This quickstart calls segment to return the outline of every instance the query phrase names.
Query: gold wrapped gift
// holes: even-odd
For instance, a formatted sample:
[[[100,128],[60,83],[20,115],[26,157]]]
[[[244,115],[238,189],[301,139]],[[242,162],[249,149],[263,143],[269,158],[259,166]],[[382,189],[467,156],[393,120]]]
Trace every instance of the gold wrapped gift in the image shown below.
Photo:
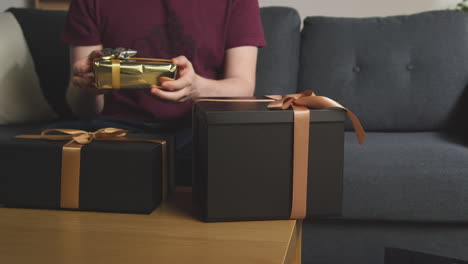
[[[160,86],[160,77],[167,77],[172,79],[176,79],[177,67],[171,60],[158,59],[140,58],[132,57],[138,52],[131,50],[126,50],[122,48],[117,49],[103,49],[104,55],[100,58],[94,59],[94,69],[96,84],[98,89],[147,89],[152,85]]]

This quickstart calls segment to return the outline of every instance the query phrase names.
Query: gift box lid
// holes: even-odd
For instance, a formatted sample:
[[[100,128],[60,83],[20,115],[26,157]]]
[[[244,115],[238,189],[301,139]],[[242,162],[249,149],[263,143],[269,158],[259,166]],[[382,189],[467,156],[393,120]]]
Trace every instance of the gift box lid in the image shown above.
[[[293,123],[294,119],[293,110],[271,110],[267,107],[270,102],[234,102],[200,101],[195,103],[195,117],[201,120],[206,120],[207,124],[231,124],[266,123]],[[326,108],[328,109],[312,110],[311,109],[310,122],[343,122],[346,118],[346,111],[340,108]],[[263,98],[219,98],[222,99],[265,99]]]

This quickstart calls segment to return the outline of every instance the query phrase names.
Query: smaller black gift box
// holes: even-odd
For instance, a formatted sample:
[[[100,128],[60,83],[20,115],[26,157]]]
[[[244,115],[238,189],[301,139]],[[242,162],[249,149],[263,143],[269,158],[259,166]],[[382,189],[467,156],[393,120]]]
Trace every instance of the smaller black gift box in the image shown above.
[[[289,219],[291,214],[293,185],[292,179],[294,134],[294,114],[292,110],[268,110],[268,102],[228,102],[200,101],[194,105],[194,204],[201,219],[208,222],[223,221]],[[310,110],[310,121],[306,211],[306,217],[331,217],[340,215],[342,207],[343,158],[345,109],[334,109]]]
[[[129,138],[160,140],[164,143],[142,142],[107,141],[96,140],[82,147],[80,157],[79,188],[79,206],[77,210],[131,213],[151,213],[161,202],[163,198],[163,191],[169,193],[173,188],[173,170],[174,141],[173,136],[161,135],[163,136],[132,134]],[[3,194],[3,203],[8,207],[52,209],[61,209],[61,193],[62,157],[63,147],[68,141],[57,141],[34,139],[15,138],[0,142],[0,163],[2,170],[2,186],[0,190]],[[163,155],[166,155],[166,164],[163,164]]]

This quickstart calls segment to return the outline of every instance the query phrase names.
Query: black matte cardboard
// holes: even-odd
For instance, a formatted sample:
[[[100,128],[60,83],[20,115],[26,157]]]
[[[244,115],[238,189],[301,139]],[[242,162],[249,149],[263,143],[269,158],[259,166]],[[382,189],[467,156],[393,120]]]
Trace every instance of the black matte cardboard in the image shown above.
[[[196,211],[204,222],[222,221],[290,219],[292,191],[293,133],[293,110],[269,110],[266,102],[211,102],[201,101],[194,106],[194,186],[193,192]],[[342,205],[344,122],[347,113],[341,109],[311,110],[308,178],[307,217],[331,217],[341,215]]]
[[[101,141],[96,140],[81,149],[79,199],[79,210],[130,213],[151,213],[162,201],[162,145],[158,143]],[[0,142],[0,164],[2,168],[2,176],[4,184],[3,193],[3,203],[8,207],[53,209],[60,209],[61,158],[63,145],[68,141],[54,141],[30,139],[12,139]],[[161,139],[166,140],[168,145],[168,189],[173,190],[173,136],[137,136],[132,136],[132,138]]]

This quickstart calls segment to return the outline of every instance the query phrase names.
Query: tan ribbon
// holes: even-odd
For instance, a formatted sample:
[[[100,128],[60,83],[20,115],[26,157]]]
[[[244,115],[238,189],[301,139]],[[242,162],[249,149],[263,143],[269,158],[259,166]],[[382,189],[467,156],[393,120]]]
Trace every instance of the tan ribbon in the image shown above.
[[[350,111],[337,102],[329,98],[321,96],[317,96],[311,91],[305,91],[299,94],[281,95],[270,95],[266,97],[276,100],[269,104],[267,108],[274,109],[278,109],[283,110],[291,107],[294,112],[294,141],[293,164],[293,185],[291,219],[304,219],[306,216],[307,187],[309,143],[310,113],[309,109],[340,108],[346,110],[348,116],[352,122],[359,144],[364,142],[366,134],[358,118]]]
[[[366,134],[358,118],[350,111],[337,102],[329,98],[321,96],[317,96],[311,91],[305,91],[299,94],[281,95],[267,95],[266,97],[273,100],[265,99],[196,99],[194,103],[203,101],[208,102],[270,102],[268,109],[277,109],[284,110],[292,108],[294,115],[294,136],[293,159],[293,170],[292,203],[290,219],[304,219],[306,216],[308,166],[309,142],[310,116],[310,109],[340,108],[346,110],[348,116],[352,122],[359,144],[364,142]]]
[[[55,140],[71,140],[62,147],[61,189],[61,193],[60,208],[79,209],[80,160],[82,147],[87,144],[91,143],[93,140],[104,141],[137,142],[145,142],[162,144],[162,196],[164,201],[168,195],[167,186],[167,145],[165,140],[151,140],[127,138],[127,131],[122,129],[112,128],[105,128],[94,132],[89,132],[81,130],[71,129],[50,129],[42,131],[40,135],[19,135],[15,138],[30,139]],[[50,135],[51,132],[59,132],[64,133],[61,135]]]

